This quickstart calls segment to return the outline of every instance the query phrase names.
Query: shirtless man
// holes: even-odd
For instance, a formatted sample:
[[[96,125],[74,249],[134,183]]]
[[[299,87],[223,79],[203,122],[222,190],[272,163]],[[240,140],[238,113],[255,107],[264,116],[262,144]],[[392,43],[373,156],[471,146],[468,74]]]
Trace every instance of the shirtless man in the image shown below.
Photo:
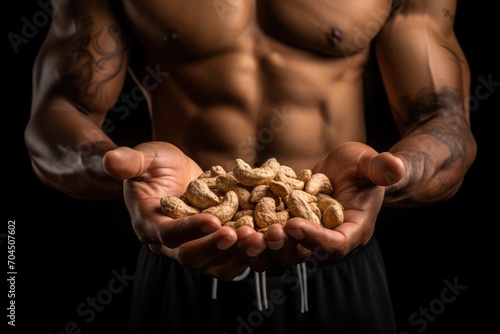
[[[32,111],[25,138],[35,173],[45,184],[80,199],[106,199],[124,196],[137,237],[144,243],[136,273],[131,329],[141,333],[172,332],[257,333],[260,329],[281,332],[396,333],[380,250],[373,235],[377,216],[382,206],[414,207],[446,200],[457,192],[476,155],[476,144],[470,129],[467,98],[471,82],[468,64],[453,32],[456,0],[322,0],[318,1],[278,0],[165,0],[160,3],[150,0],[73,0],[64,5],[54,2],[58,10],[35,63]],[[273,225],[265,235],[245,226],[235,231],[221,225],[215,217],[204,214],[173,220],[158,212],[159,198],[168,194],[180,196],[189,181],[214,164],[230,169],[235,158],[241,158],[257,167],[271,156],[296,170],[308,168],[328,174],[335,186],[334,195],[345,207],[345,223],[334,230],[325,229],[303,219],[293,218],[285,226]],[[104,130],[106,115],[118,98],[129,70],[147,98],[154,140],[131,148],[117,146]],[[363,78],[372,47],[376,55],[390,106],[402,138],[382,154],[366,145]],[[259,283],[259,274],[237,281],[231,281],[248,268],[267,275],[268,303],[261,313],[255,308],[253,284]],[[289,268],[307,261],[306,279],[299,279],[301,296]],[[219,279],[218,295],[211,300],[215,279]],[[199,320],[183,323],[183,312]],[[304,283],[310,288],[305,303]]]

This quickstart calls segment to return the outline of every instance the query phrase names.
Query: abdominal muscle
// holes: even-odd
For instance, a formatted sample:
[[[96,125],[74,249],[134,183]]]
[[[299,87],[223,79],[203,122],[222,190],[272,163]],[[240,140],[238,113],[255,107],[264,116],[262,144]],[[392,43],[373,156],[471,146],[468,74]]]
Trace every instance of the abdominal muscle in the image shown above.
[[[324,59],[303,51],[284,52],[277,47],[270,47],[264,52],[232,51],[210,59],[181,64],[164,64],[159,67],[169,69],[169,74],[157,88],[149,92],[154,140],[167,141],[177,146],[193,159],[204,169],[214,165],[221,165],[227,170],[232,169],[235,159],[240,158],[257,167],[270,157],[276,157],[279,162],[297,170],[311,168],[335,146],[348,140],[365,141],[365,131],[363,108],[362,70],[366,54],[362,53],[349,58]]]

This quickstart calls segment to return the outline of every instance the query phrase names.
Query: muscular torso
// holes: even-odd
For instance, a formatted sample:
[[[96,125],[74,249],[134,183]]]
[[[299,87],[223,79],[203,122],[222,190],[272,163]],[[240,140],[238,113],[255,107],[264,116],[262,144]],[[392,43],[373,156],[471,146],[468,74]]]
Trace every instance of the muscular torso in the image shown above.
[[[144,51],[144,57],[131,68],[137,81],[147,94],[151,112],[154,139],[174,143],[204,167],[219,164],[230,169],[230,164],[237,156],[257,166],[271,156],[296,169],[310,168],[334,146],[346,140],[365,141],[365,127],[363,113],[363,72],[369,53],[369,45],[390,15],[392,0],[321,0],[313,1],[291,0],[164,0],[160,3],[153,0],[123,0],[122,5],[129,24],[144,50],[133,49],[131,53]]]

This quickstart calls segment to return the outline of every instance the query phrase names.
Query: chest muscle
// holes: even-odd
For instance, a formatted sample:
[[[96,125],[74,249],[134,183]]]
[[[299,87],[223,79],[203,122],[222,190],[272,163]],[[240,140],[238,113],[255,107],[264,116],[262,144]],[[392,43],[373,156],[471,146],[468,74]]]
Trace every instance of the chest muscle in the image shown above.
[[[277,40],[291,47],[335,57],[345,56],[356,53],[366,48],[375,35],[380,31],[389,16],[391,8],[391,0],[260,0],[123,0],[125,11],[133,29],[145,46],[172,56],[193,57],[209,56],[240,47],[242,42],[247,40],[239,37],[258,35]]]

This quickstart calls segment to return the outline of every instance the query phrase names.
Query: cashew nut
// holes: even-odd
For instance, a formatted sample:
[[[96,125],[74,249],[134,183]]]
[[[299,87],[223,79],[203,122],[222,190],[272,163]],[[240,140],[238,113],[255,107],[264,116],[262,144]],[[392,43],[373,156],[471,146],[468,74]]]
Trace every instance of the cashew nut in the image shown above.
[[[269,183],[269,188],[271,189],[272,193],[280,198],[284,198],[289,195],[292,189],[289,185],[283,182],[275,180],[271,180]]]
[[[288,210],[276,211],[276,204],[274,199],[270,197],[264,197],[258,202],[255,208],[254,215],[256,225],[261,228],[265,228],[272,224],[279,224],[283,225],[287,222],[290,217],[290,214]]]
[[[282,182],[288,186],[291,190],[302,190],[304,187],[304,182],[288,175],[282,170],[279,170],[274,179],[275,181]]]
[[[315,210],[308,204],[318,201],[316,197],[302,190],[293,190],[287,198],[286,203],[288,208],[293,216],[297,217],[301,217],[312,222],[316,224],[321,225],[321,221],[317,214],[313,211]]]
[[[218,189],[224,193],[226,193],[229,191],[234,191],[238,197],[239,205],[245,210],[249,209],[253,209],[255,207],[255,203],[252,203],[250,191],[248,190],[242,185],[238,181],[235,176],[231,173],[225,173],[227,174],[220,175],[216,177],[216,185]]]
[[[252,228],[256,227],[255,226],[254,221],[254,217],[252,216],[245,215],[238,218],[239,219],[229,221],[224,224],[224,226],[226,226],[236,229],[242,226],[249,226]]]
[[[165,196],[160,199],[160,207],[163,213],[172,218],[180,218],[196,214],[200,212],[197,208],[191,206],[186,203],[181,199],[175,196]]]
[[[321,173],[316,173],[311,176],[310,180],[306,183],[305,187],[305,191],[309,193],[309,194],[316,195],[317,193],[321,193],[330,194],[333,190],[332,184],[331,183],[329,179],[325,174]]]
[[[231,220],[232,218],[238,210],[239,205],[238,201],[238,197],[234,191],[230,191],[225,194],[223,199],[220,204],[215,206],[209,207],[203,210],[202,213],[208,213],[212,214],[218,218],[221,222],[223,224]]]
[[[236,159],[236,164],[233,171],[235,176],[240,183],[245,186],[255,186],[265,184],[272,180],[278,171],[279,167],[279,164],[276,159],[272,158],[266,161],[261,167],[253,168],[247,163],[241,159]]]
[[[226,172],[223,167],[219,165],[216,165],[211,167],[207,170],[198,176],[198,178],[208,178],[215,177],[221,175],[226,174]]]
[[[270,225],[275,224],[283,225],[292,217],[300,217],[327,228],[334,228],[344,222],[344,209],[340,203],[331,197],[333,187],[327,176],[321,173],[314,173],[309,169],[303,169],[298,174],[290,167],[281,164],[274,158],[270,158],[259,167],[253,168],[247,163],[241,159],[235,159],[235,166],[232,171],[226,171],[219,165],[213,166],[190,182],[186,190],[180,197],[168,196],[161,198],[160,203],[161,210],[167,215],[174,218],[184,217],[202,212],[215,215],[223,225],[236,229],[242,226],[250,226],[260,232],[265,233]]]
[[[291,167],[284,165],[280,165],[279,168],[278,172],[284,173],[283,174],[288,177],[295,179],[297,176],[295,172]]]
[[[236,213],[233,217],[233,220],[238,220],[243,217],[245,216],[249,216],[253,218],[254,216],[254,210],[250,209],[246,209],[248,210],[241,210],[237,212]]]
[[[312,175],[312,171],[309,169],[303,169],[297,174],[296,179],[297,179],[304,182],[304,184],[308,182],[310,179]]]
[[[186,198],[190,203],[198,208],[203,209],[216,205],[220,204],[220,200],[218,196],[213,192],[203,178],[199,178],[191,181],[188,185],[187,189],[185,193]]]
[[[260,185],[253,188],[251,192],[251,198],[250,198],[253,203],[257,203],[258,201],[264,197],[270,197],[274,199],[276,203],[277,209],[279,211],[283,210],[285,208],[283,199],[282,198],[275,194],[270,187],[271,181],[269,185]]]
[[[344,222],[344,209],[340,202],[332,197],[325,194],[318,194],[318,206],[322,213],[322,224],[327,228],[333,229]]]

